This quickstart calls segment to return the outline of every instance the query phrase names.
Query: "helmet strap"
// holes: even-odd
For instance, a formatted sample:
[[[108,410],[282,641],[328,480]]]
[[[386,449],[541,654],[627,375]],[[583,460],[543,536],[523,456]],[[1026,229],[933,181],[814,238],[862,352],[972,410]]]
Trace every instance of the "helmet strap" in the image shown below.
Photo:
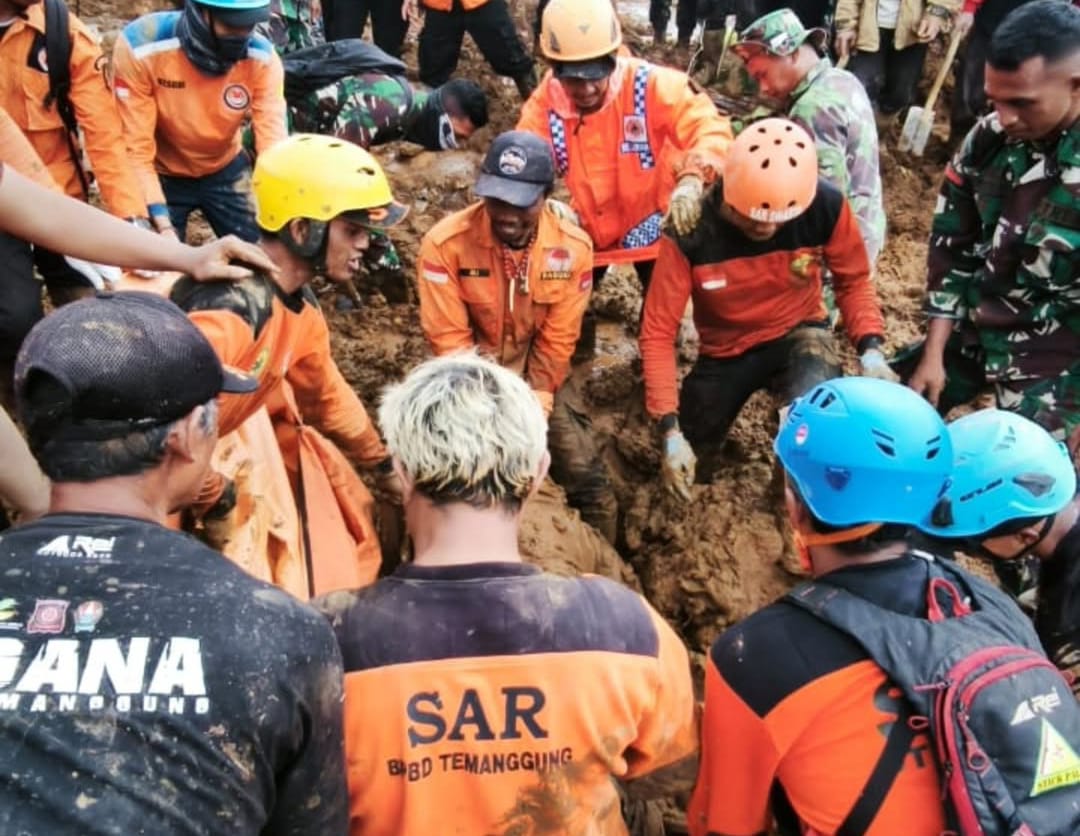
[[[797,528],[793,531],[793,538],[801,568],[808,573],[814,571],[809,551],[812,546],[830,545],[857,540],[869,535],[881,528],[883,524],[875,523],[871,523],[831,533],[805,532]]]
[[[800,532],[801,539],[807,547],[829,545],[855,541],[872,534],[884,526],[880,523],[868,523],[852,528],[828,533],[812,532]]]
[[[294,236],[290,224],[284,228],[281,238],[287,249],[295,255],[306,260],[313,260],[317,259],[320,270],[324,265],[329,222],[307,219],[308,231],[302,240]]]

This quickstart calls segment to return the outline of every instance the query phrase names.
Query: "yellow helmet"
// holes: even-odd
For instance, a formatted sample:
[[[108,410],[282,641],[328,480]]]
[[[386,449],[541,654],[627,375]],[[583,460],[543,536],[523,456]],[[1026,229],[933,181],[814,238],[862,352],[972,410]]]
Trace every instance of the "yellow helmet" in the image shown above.
[[[295,134],[269,148],[257,157],[252,178],[252,188],[257,206],[256,219],[260,228],[277,233],[292,220],[301,218],[324,222],[347,213],[355,220],[371,227],[386,228],[398,223],[406,214],[407,208],[394,200],[388,181],[379,163],[368,151],[348,141],[328,136],[309,134]]]
[[[557,62],[579,62],[611,55],[622,45],[622,36],[620,22],[610,0],[551,0],[542,17],[540,41],[541,51],[547,59]]]

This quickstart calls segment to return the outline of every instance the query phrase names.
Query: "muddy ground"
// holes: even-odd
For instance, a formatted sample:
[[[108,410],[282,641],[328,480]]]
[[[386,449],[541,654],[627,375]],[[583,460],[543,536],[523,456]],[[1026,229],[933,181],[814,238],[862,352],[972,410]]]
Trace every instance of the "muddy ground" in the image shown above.
[[[659,459],[643,408],[640,375],[633,330],[639,299],[632,274],[605,279],[595,303],[610,319],[602,326],[600,354],[585,378],[595,426],[603,436],[625,516],[619,551],[626,568],[656,607],[678,628],[695,654],[703,652],[724,627],[778,596],[798,578],[790,570],[797,566],[783,516],[770,446],[777,426],[774,409],[765,395],[755,397],[739,418],[726,449],[724,465],[708,484],[697,485],[693,503],[683,508],[658,489]],[[878,285],[889,326],[890,346],[901,345],[919,333],[927,234],[934,194],[946,154],[941,137],[934,139],[922,161],[894,151],[899,129],[893,126],[883,138],[881,159],[889,217],[889,240],[878,266]],[[476,166],[491,136],[514,125],[519,104],[514,88],[492,76],[475,52],[467,48],[458,72],[482,82],[492,98],[492,124],[469,142],[469,150],[444,154],[410,154],[407,145],[379,152],[399,196],[413,203],[409,218],[394,233],[410,279],[420,236],[439,218],[468,204]],[[414,304],[388,304],[379,293],[366,293],[360,310],[330,311],[336,353],[343,372],[371,404],[386,381],[402,374],[427,354]],[[547,500],[529,512],[522,544],[530,558],[555,570],[571,568],[615,574],[614,558],[591,538],[583,547],[575,513]],[[669,57],[672,50],[655,50],[644,35],[629,34],[633,45],[641,54]],[[691,360],[695,348],[690,340],[682,349],[684,360]]]
[[[733,429],[722,466],[709,483],[697,486],[692,504],[680,507],[658,488],[659,459],[645,414],[633,331],[639,299],[633,275],[615,275],[607,278],[595,304],[609,319],[602,325],[600,353],[592,367],[581,372],[597,430],[602,435],[625,517],[617,555],[565,507],[559,490],[550,486],[528,512],[521,543],[529,559],[560,572],[591,571],[619,578],[639,589],[678,628],[694,655],[700,673],[701,655],[722,629],[778,596],[797,579],[795,559],[782,508],[770,442],[777,426],[773,404],[762,394],[750,401]],[[457,74],[480,81],[490,95],[492,122],[459,151],[436,155],[402,143],[378,150],[398,198],[411,204],[410,216],[392,234],[405,264],[405,283],[382,292],[360,281],[360,305],[332,289],[323,288],[324,307],[331,322],[335,355],[346,377],[372,407],[385,383],[399,378],[427,355],[415,305],[414,260],[422,234],[447,213],[467,206],[482,152],[494,135],[515,125],[519,102],[512,84],[493,75],[468,40]],[[895,151],[900,127],[888,127],[882,135],[881,160],[889,222],[887,245],[878,265],[877,285],[888,323],[889,347],[901,346],[919,333],[927,234],[935,193],[947,153],[943,140],[946,127],[939,118],[938,129],[921,161]],[[170,3],[161,0],[81,0],[81,10],[107,38],[123,20]],[[626,36],[635,52],[662,62],[686,62],[672,47],[658,48],[631,22]],[[513,3],[526,42],[531,3]],[[692,334],[680,350],[687,367],[694,354]],[[415,30],[405,58],[415,68]],[[948,87],[937,112],[947,113]],[[941,59],[932,55],[927,75]]]

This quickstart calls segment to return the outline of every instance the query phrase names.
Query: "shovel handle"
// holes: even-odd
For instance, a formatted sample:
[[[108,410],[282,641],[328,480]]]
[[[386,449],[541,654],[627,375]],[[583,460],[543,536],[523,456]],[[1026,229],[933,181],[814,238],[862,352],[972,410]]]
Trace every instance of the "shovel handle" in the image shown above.
[[[926,101],[923,118],[932,121],[932,111],[948,73],[952,65],[962,38],[957,27],[954,26],[947,51],[935,79]]]

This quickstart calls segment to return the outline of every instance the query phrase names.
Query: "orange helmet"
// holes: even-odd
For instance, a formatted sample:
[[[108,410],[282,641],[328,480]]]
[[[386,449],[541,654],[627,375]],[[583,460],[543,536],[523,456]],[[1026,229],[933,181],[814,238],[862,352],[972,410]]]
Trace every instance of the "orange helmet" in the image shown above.
[[[814,141],[804,129],[788,119],[769,118],[751,124],[742,131],[731,146],[724,165],[723,182],[723,200],[741,214],[756,221],[775,223],[784,223],[800,215],[808,209],[816,194],[818,183],[818,163]]]

